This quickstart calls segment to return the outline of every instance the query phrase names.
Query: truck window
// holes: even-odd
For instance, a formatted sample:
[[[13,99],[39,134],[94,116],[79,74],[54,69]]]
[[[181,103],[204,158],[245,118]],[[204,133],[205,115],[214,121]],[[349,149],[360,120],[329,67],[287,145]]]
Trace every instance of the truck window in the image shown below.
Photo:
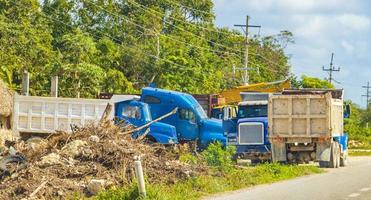
[[[238,109],[238,118],[243,118],[260,117],[267,117],[267,105],[251,105],[247,106],[240,106]]]
[[[179,118],[183,120],[187,120],[193,122],[197,121],[196,120],[195,115],[190,109],[179,109]]]
[[[152,96],[145,96],[144,98],[144,102],[150,104],[160,104],[161,103],[160,99]]]
[[[136,106],[128,106],[124,107],[124,108],[122,112],[122,115],[129,118],[137,119],[141,119],[141,112],[140,107]]]

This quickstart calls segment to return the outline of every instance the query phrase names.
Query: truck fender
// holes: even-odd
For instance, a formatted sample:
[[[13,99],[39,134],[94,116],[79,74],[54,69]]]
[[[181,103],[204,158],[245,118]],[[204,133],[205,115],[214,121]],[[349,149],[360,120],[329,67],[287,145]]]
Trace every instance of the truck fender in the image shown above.
[[[330,143],[326,142],[320,142],[322,143],[317,143],[316,146],[317,146],[316,153],[316,157],[318,161],[324,161],[329,162],[330,160],[331,151],[331,147]]]
[[[153,132],[152,132],[148,134],[148,137],[153,137],[156,141],[157,143],[164,144],[176,144],[178,143],[177,138],[170,137],[167,135],[159,133]]]
[[[212,133],[208,132],[210,133],[205,134],[204,133],[202,137],[200,142],[202,147],[206,147],[211,143],[216,142],[220,142],[223,146],[224,148],[227,144],[227,139],[222,134],[218,133]]]
[[[285,142],[273,142],[272,144],[271,142],[272,159],[273,162],[285,162],[287,161],[286,150],[286,146]]]

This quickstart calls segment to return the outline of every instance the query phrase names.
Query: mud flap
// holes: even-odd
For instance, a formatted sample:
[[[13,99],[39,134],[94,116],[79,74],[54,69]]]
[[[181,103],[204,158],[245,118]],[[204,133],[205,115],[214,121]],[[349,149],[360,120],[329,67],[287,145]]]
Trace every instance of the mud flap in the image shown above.
[[[273,143],[271,144],[272,154],[272,161],[275,162],[285,162],[287,161],[286,152],[286,145],[283,141],[282,143]]]
[[[328,142],[324,143],[317,143],[316,157],[318,161],[324,161],[329,162],[330,160],[331,151],[331,147],[330,143],[326,143]]]

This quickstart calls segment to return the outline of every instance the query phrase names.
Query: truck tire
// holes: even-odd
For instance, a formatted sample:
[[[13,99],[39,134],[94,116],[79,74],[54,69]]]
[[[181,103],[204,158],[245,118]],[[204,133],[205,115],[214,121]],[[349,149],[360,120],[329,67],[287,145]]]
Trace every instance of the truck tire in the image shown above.
[[[336,168],[338,165],[338,160],[340,160],[339,156],[338,156],[339,154],[337,148],[338,150],[338,144],[337,142],[333,142],[331,145],[330,154],[330,161],[319,161],[319,164],[321,168]]]
[[[320,168],[329,168],[329,162],[327,161],[319,161],[319,164]]]
[[[341,147],[339,143],[338,142],[334,142],[336,143],[336,168],[339,168],[341,164]]]
[[[348,151],[346,151],[340,159],[340,166],[343,167],[347,166],[348,164]]]

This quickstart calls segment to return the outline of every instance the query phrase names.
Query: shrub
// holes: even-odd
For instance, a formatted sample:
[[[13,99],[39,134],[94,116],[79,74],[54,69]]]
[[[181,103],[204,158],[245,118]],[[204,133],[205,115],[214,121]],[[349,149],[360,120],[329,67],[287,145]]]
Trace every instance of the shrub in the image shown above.
[[[209,166],[217,167],[221,169],[225,169],[230,168],[233,164],[232,156],[236,153],[236,148],[233,146],[227,146],[225,149],[219,142],[217,143],[212,143],[208,146],[206,150],[204,150],[201,154],[202,159],[204,159]]]

